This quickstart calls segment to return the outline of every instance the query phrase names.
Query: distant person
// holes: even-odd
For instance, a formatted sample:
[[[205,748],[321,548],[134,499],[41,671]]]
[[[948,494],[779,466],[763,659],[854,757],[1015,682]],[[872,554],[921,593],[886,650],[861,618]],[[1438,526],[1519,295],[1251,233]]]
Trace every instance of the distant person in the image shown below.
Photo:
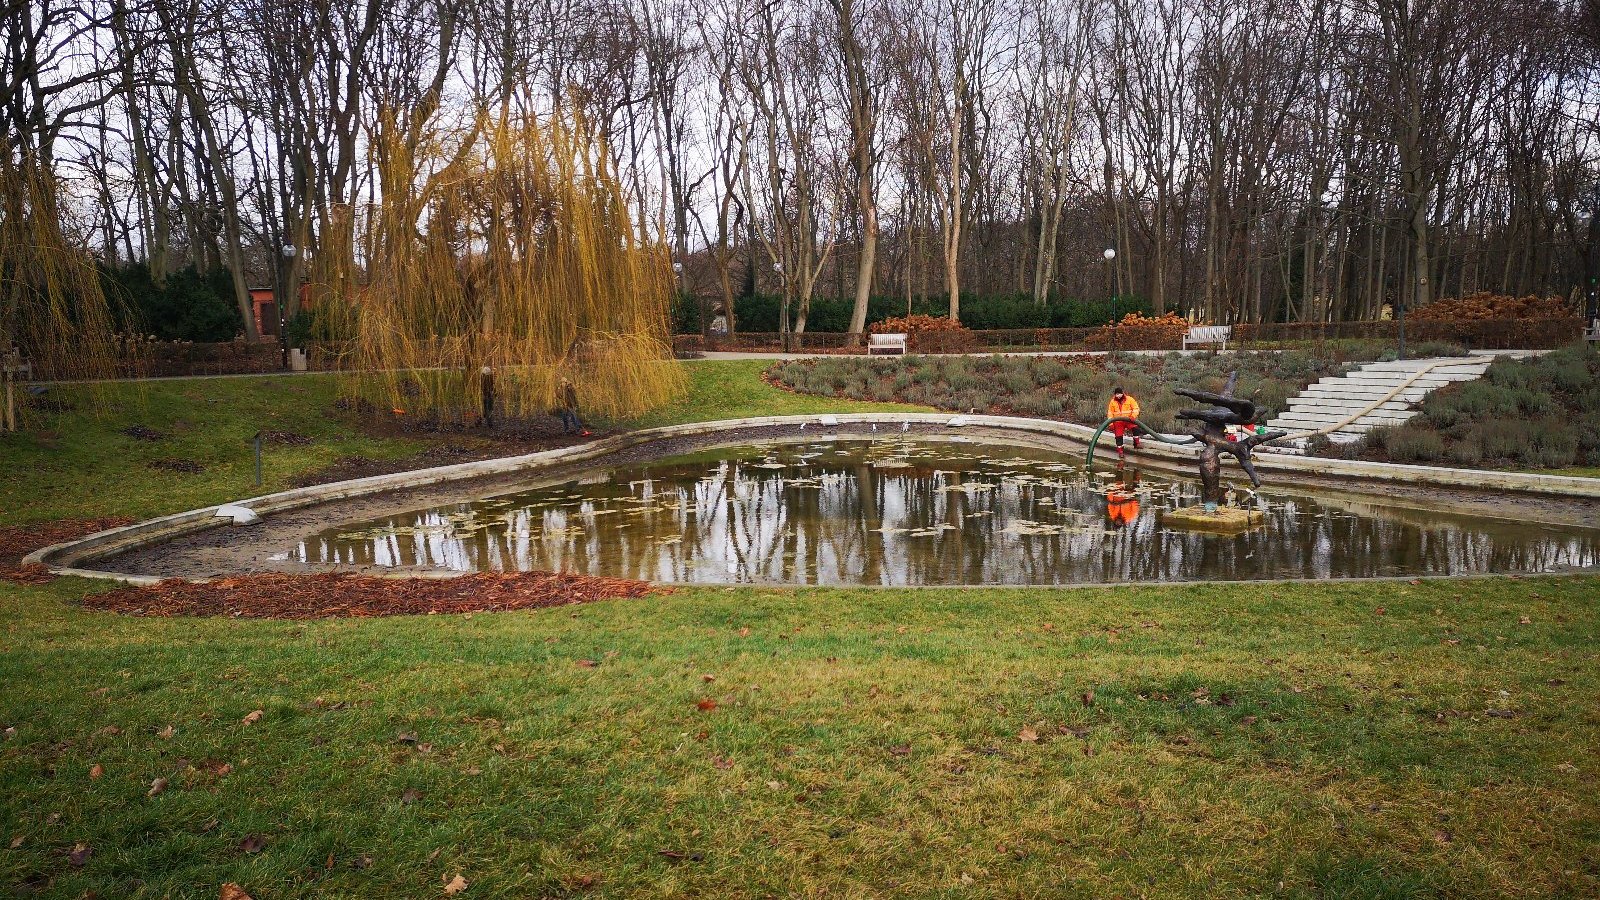
[[[569,378],[563,377],[561,381],[560,398],[562,405],[558,411],[566,434],[578,434],[582,436],[590,436],[591,432],[585,428],[579,417],[579,408],[578,399],[574,383]]]
[[[1108,403],[1106,413],[1108,419],[1125,419],[1136,420],[1140,413],[1140,407],[1136,399],[1120,386],[1116,386],[1113,391],[1111,399]],[[1140,449],[1140,438],[1137,433],[1138,424],[1127,421],[1114,421],[1109,427],[1115,437],[1118,456],[1125,456],[1124,436],[1133,431],[1133,449]]]

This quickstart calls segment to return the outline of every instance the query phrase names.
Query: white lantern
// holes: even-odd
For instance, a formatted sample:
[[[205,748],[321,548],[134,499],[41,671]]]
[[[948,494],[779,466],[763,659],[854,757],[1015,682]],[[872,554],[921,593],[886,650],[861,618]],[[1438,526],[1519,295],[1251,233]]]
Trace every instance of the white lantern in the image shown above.
[[[285,258],[292,259],[297,253],[297,248],[292,245],[284,245],[282,248],[282,253]]]
[[[1111,248],[1107,248],[1104,252],[1104,257],[1108,262],[1114,259],[1116,255],[1116,251]]]

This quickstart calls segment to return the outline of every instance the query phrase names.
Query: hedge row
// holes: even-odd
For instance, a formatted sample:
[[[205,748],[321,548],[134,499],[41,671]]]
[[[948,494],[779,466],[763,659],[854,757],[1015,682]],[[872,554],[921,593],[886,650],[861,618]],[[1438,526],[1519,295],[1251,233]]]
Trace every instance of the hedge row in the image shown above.
[[[1054,299],[1041,306],[1028,295],[962,295],[960,320],[970,329],[981,330],[1093,327],[1117,321],[1130,312],[1150,312],[1149,302],[1141,298],[1114,298],[1099,300]],[[735,299],[736,330],[744,332],[779,332],[781,297],[770,295],[757,295]],[[848,331],[854,298],[818,298],[812,300],[806,323],[806,332],[841,333]],[[674,305],[674,331],[680,335],[700,332],[700,300],[688,295],[681,295]],[[867,325],[907,314],[905,297],[875,296],[869,300]],[[915,297],[911,305],[912,315],[948,316],[948,296]],[[791,326],[796,312],[791,310]]]

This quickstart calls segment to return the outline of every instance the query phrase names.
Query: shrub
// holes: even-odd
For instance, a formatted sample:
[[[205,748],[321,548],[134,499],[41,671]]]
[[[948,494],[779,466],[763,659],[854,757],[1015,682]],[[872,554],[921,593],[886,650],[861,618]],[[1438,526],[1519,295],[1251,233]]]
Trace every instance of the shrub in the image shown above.
[[[1387,450],[1390,445],[1391,440],[1401,432],[1403,426],[1383,426],[1371,429],[1364,434],[1363,441],[1364,445],[1368,448],[1379,451]]]
[[[1058,415],[1064,409],[1061,399],[1044,390],[1034,390],[1013,399],[1012,406],[1018,412],[1026,415],[1046,417]]]
[[[1411,311],[1410,316],[1417,320],[1451,320],[1460,321],[1506,319],[1534,319],[1565,318],[1575,314],[1566,300],[1558,296],[1541,297],[1533,296],[1516,297],[1480,292],[1457,298],[1443,298]]]
[[[1402,425],[1384,437],[1385,446],[1390,458],[1400,462],[1432,462],[1444,457],[1444,441],[1436,432],[1418,429],[1406,429]]]
[[[1476,444],[1469,442],[1456,442],[1449,447],[1448,456],[1452,462],[1462,466],[1475,467],[1483,463],[1483,455],[1480,449]]]
[[[1408,354],[1419,358],[1428,357],[1464,357],[1470,355],[1470,349],[1455,341],[1427,340],[1408,346]]]
[[[1085,345],[1092,350],[1171,350],[1180,348],[1183,337],[1192,325],[1188,320],[1174,313],[1169,313],[1157,318],[1147,317],[1140,313],[1135,312],[1128,314],[1118,323],[1103,326],[1085,339]]]
[[[1036,387],[1036,382],[1031,372],[1023,370],[1012,370],[999,373],[998,380],[1008,393],[1019,395],[1029,392]]]
[[[970,329],[958,322],[945,317],[922,315],[911,315],[900,317],[890,318],[871,326],[869,331],[876,334],[893,333],[904,333],[908,335],[908,348],[917,352],[956,353],[967,352],[975,344]]]
[[[232,278],[228,270],[220,269],[204,274],[192,266],[167,274],[163,286],[157,287],[146,263],[137,263],[124,268],[101,270],[102,283],[108,296],[125,304],[134,319],[127,323],[129,329],[161,340],[210,343],[231,341],[243,331],[243,323],[233,293]]]
[[[1575,429],[1564,427],[1556,427],[1555,423],[1546,423],[1548,427],[1536,428],[1531,436],[1530,446],[1524,455],[1529,465],[1546,468],[1561,468],[1572,466],[1577,460],[1579,442],[1577,433]]]

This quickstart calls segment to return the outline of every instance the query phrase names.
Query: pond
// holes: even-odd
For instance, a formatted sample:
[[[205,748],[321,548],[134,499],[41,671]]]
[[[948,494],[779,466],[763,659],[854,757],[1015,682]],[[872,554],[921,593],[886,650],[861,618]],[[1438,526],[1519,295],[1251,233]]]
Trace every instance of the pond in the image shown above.
[[[1264,525],[1239,535],[1214,535],[1165,526],[1162,511],[1198,502],[1198,482],[1134,468],[1085,474],[1078,459],[1023,446],[895,438],[744,445],[603,470],[565,483],[446,505],[325,531],[300,542],[287,557],[302,563],[420,567],[465,571],[557,570],[669,582],[852,585],[1017,585],[1552,572],[1600,565],[1600,531],[1410,509],[1370,497],[1305,492],[1280,482],[1238,499],[1263,511]]]

